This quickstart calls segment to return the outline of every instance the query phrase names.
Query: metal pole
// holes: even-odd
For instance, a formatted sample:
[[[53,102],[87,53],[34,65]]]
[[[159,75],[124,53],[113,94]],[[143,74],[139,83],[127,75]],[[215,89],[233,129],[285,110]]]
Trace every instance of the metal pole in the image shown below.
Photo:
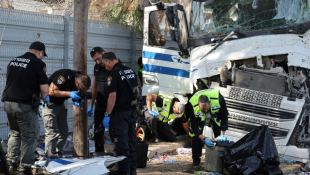
[[[88,0],[74,0],[74,29],[73,35],[74,33],[73,42],[73,69],[81,71],[83,74],[87,74],[87,35],[88,13]],[[80,110],[80,108],[74,106],[73,109],[74,122],[73,134],[74,154],[75,156],[88,157],[88,145],[87,132],[88,126],[87,122],[88,122],[86,114],[86,110]]]
[[[134,71],[135,69],[135,73],[137,71],[136,68],[137,67],[136,60],[137,62],[136,53],[136,32],[134,31],[130,32],[132,33],[131,36],[132,36],[131,39],[132,39],[131,46],[131,67]]]

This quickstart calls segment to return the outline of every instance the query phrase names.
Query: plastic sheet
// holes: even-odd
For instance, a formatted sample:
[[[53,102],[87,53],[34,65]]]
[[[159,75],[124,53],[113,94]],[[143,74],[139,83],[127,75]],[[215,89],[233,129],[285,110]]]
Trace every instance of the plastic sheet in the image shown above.
[[[280,163],[275,143],[273,139],[272,135],[268,126],[260,126],[245,136],[237,142],[230,147],[226,149],[225,153],[221,156],[224,166],[230,175],[281,175],[283,174],[279,166]]]

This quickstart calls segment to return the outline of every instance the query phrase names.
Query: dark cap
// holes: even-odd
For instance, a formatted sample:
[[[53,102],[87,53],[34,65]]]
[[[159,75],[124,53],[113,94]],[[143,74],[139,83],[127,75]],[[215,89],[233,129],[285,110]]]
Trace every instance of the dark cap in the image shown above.
[[[112,52],[106,52],[102,55],[102,59],[114,60],[118,60],[117,59],[116,55]]]
[[[44,55],[44,56],[48,56],[47,55],[45,51],[45,46],[42,42],[38,41],[33,42],[30,46],[29,49],[34,49],[40,51],[42,51],[43,49]]]

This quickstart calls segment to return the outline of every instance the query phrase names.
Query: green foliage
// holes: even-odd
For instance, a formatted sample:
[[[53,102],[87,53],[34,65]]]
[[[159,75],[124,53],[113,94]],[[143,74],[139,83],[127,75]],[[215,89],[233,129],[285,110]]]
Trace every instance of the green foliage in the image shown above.
[[[107,3],[107,5],[102,12],[103,20],[109,22],[111,22],[124,25],[130,27],[134,30],[139,34],[142,35],[142,30],[141,26],[142,20],[143,19],[141,15],[143,15],[140,11],[138,5],[137,0],[130,0],[132,1],[126,0],[122,0],[118,1],[113,1],[109,3]]]

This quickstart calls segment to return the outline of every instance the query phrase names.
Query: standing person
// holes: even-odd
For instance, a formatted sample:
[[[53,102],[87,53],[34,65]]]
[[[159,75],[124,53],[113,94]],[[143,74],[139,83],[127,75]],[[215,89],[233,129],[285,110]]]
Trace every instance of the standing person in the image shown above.
[[[228,139],[225,135],[225,132],[228,128],[228,115],[229,115],[224,97],[219,93],[219,90],[214,89],[212,90],[202,90],[197,92],[193,95],[189,101],[190,107],[188,108],[190,116],[189,121],[189,131],[191,136],[193,137],[192,142],[192,148],[193,170],[200,170],[200,159],[202,152],[202,148],[205,143],[209,147],[214,147],[213,138],[207,138],[202,134],[205,124],[209,124],[212,128],[217,141],[224,141]]]
[[[162,92],[162,95],[147,94],[146,98],[146,102],[148,110],[145,115],[145,119],[150,127],[152,134],[154,143],[158,143],[159,132],[162,139],[169,141],[173,141],[177,140],[175,134],[171,125],[175,119],[180,119],[185,130],[187,134],[189,134],[188,123],[186,119],[184,114],[185,108],[185,104],[181,103],[177,97],[170,93],[166,92]]]
[[[87,113],[88,116],[92,116],[93,112],[92,114],[95,98],[96,100],[94,117],[95,123],[95,130],[94,134],[95,142],[95,155],[100,156],[100,155],[104,155],[104,133],[105,129],[103,125],[104,113],[106,112],[107,102],[109,94],[108,92],[107,77],[108,72],[106,69],[102,60],[102,55],[105,51],[100,47],[94,47],[90,52],[90,54],[93,59],[96,63],[94,67],[94,82],[91,90],[92,94],[92,99],[90,100],[90,104],[88,108]]]
[[[8,141],[7,159],[12,173],[16,170],[18,162],[20,162],[18,169],[19,175],[26,175],[31,174],[30,169],[31,165],[33,165],[35,160],[35,150],[37,146],[37,141],[39,137],[40,127],[37,114],[39,103],[39,93],[46,103],[49,99],[48,94],[49,87],[48,86],[48,79],[46,73],[46,65],[42,60],[44,56],[47,56],[45,50],[45,45],[38,41],[31,43],[28,52],[21,56],[15,58],[11,60],[7,67],[7,77],[5,89],[3,93],[4,109],[7,115],[10,131]]]
[[[142,57],[139,57],[138,59],[138,63],[139,67],[138,71],[137,71],[141,85],[142,88],[143,84],[143,68]]]
[[[122,161],[118,163],[119,169],[114,172],[110,172],[110,174],[114,174],[121,175],[125,174],[136,175],[136,145],[137,137],[136,139],[135,121],[137,118],[135,107],[131,105],[131,101],[135,100],[132,88],[137,86],[137,79],[135,74],[133,70],[126,66],[120,63],[113,52],[103,53],[102,58],[105,63],[106,69],[110,71],[107,81],[109,93],[107,109],[105,113],[105,117],[103,123],[105,128],[110,128],[110,134],[114,141],[116,154],[118,156],[126,156],[127,158]]]
[[[79,106],[78,100],[80,100],[79,92],[81,91],[84,92],[88,90],[91,84],[89,76],[81,74],[80,72],[68,69],[62,69],[53,73],[48,79],[49,89],[50,102],[45,104],[42,113],[42,117],[44,122],[45,132],[45,156],[48,158],[56,158],[61,157],[61,152],[66,141],[68,134],[67,114],[67,110],[63,102],[69,98],[72,98],[74,106]]]

